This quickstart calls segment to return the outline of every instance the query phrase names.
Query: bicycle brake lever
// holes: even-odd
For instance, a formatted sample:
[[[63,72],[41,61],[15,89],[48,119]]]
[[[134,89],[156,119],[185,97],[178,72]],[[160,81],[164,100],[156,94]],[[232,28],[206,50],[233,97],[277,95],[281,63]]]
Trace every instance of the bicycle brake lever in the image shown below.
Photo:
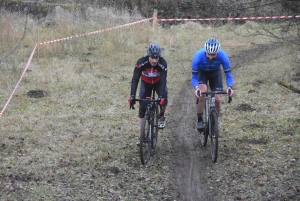
[[[228,103],[230,103],[232,101],[232,97],[229,97]]]
[[[199,100],[199,98],[196,99],[196,104],[198,104]],[[200,96],[200,91],[199,92],[198,90],[197,95]]]
[[[232,100],[232,97],[229,96],[228,102],[229,104]],[[231,89],[228,90],[228,95],[232,94],[231,93]]]

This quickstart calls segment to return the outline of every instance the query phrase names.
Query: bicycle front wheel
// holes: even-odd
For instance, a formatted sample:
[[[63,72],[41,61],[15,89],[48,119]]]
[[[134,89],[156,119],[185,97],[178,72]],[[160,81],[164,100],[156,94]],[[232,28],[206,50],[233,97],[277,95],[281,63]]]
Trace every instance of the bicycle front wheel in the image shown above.
[[[158,134],[158,125],[159,111],[159,107],[160,106],[156,105],[155,104],[153,117],[152,132],[151,145],[152,149],[155,149],[157,144]]]
[[[204,112],[203,114],[205,115],[204,118],[205,119],[204,124],[205,126],[203,130],[199,131],[200,135],[200,141],[202,146],[206,146],[207,144],[208,137],[209,131],[209,125],[206,119],[206,107],[204,107]]]
[[[212,110],[210,114],[209,125],[209,132],[211,140],[211,158],[214,163],[217,161],[218,151],[218,140],[219,134],[218,121],[218,117],[217,112],[216,110]]]
[[[151,153],[151,126],[149,114],[146,114],[144,118],[142,123],[142,127],[140,133],[140,157],[142,165],[146,165],[150,159]]]

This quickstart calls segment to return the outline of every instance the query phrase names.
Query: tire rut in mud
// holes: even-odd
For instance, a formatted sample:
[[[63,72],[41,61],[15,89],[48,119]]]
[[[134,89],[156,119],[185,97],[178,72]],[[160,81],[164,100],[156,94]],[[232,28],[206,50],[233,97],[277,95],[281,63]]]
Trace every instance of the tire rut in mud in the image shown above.
[[[190,80],[187,80],[184,85],[174,104],[170,107],[169,126],[172,132],[173,142],[172,141],[173,157],[173,162],[172,167],[174,182],[177,186],[178,200],[213,200],[213,193],[207,184],[206,171],[212,164],[208,147],[202,147],[199,135],[195,127],[196,123],[195,100],[190,84]]]

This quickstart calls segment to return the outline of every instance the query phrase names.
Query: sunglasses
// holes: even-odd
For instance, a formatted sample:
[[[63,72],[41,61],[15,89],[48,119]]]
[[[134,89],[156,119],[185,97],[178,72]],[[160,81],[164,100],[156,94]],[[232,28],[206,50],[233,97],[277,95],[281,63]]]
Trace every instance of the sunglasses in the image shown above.
[[[216,54],[217,53],[213,54],[207,53],[207,55],[211,56],[215,56]]]
[[[159,57],[157,56],[149,56],[153,59],[159,59]]]

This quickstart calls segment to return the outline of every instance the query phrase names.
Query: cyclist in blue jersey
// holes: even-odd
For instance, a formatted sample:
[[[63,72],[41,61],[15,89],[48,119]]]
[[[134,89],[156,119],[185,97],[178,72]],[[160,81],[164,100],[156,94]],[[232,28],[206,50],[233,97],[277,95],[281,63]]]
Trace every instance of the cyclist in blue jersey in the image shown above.
[[[140,89],[139,94],[139,99],[144,99],[147,97],[151,97],[152,88],[155,87],[155,90],[158,96],[161,111],[159,115],[158,126],[160,128],[165,128],[165,118],[164,116],[168,100],[166,95],[168,95],[166,82],[167,78],[167,63],[163,57],[161,57],[162,52],[161,47],[157,44],[151,43],[147,50],[147,55],[140,58],[135,65],[131,85],[131,93],[130,97],[127,101],[132,109],[136,101],[135,100],[136,92],[139,81],[141,79]],[[142,119],[144,118],[146,110],[145,103],[143,102],[138,102],[140,103],[139,107],[139,111],[138,115],[140,128],[142,128]],[[140,142],[138,138],[137,144],[138,146]]]
[[[220,44],[217,39],[213,38],[209,38],[205,43],[204,47],[196,52],[193,57],[192,62],[192,72],[191,83],[195,90],[194,95],[200,99],[196,107],[197,109],[197,113],[198,121],[196,125],[196,129],[201,130],[204,128],[203,119],[203,113],[205,105],[205,96],[200,94],[203,92],[207,92],[207,88],[208,83],[211,90],[216,91],[222,91],[223,89],[221,69],[221,64],[226,77],[227,93],[230,88],[231,93],[228,95],[232,97],[234,94],[233,86],[234,82],[230,66],[230,61],[228,56],[225,51],[220,48]],[[219,115],[221,110],[221,94],[215,94],[216,108]]]

